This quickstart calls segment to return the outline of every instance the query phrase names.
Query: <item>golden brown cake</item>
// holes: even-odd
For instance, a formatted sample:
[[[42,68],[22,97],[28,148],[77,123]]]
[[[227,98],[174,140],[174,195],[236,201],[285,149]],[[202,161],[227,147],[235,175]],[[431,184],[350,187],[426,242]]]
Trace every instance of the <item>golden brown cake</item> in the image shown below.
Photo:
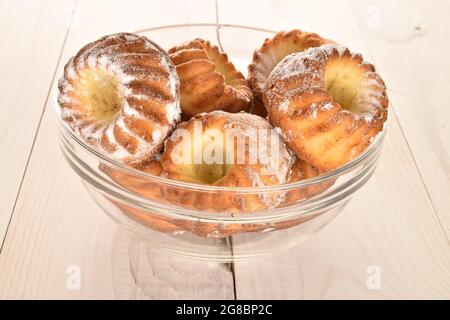
[[[313,216],[273,223],[231,223],[227,224],[201,221],[191,221],[187,219],[176,219],[162,216],[158,214],[138,209],[108,197],[112,203],[126,215],[141,224],[154,230],[174,235],[180,235],[185,232],[189,232],[201,237],[207,237],[222,238],[244,232],[264,232],[274,230],[278,230],[295,226],[310,220]],[[103,164],[99,167],[114,181],[127,190],[152,200],[162,203],[168,203],[162,194],[165,194],[172,198],[179,196],[186,197],[188,201],[202,201],[200,195],[188,197],[186,192],[180,192],[174,187],[154,181],[148,177],[143,177]],[[322,192],[332,184],[330,181],[287,192],[279,206],[286,206],[294,204]],[[294,182],[314,177],[320,173],[317,169],[301,160],[296,159],[289,171],[288,182]],[[160,159],[156,158],[146,161],[134,168],[159,177],[163,172]],[[224,197],[220,197],[217,201],[223,201]],[[229,198],[237,195],[230,193]]]
[[[261,48],[254,51],[252,63],[248,66],[248,78],[249,84],[253,92],[253,101],[251,109],[252,113],[265,117],[267,113],[262,100],[262,94],[265,89],[266,82],[271,72],[280,61],[286,56],[292,53],[301,52],[311,47],[315,47],[323,45],[328,41],[316,34],[295,29],[288,32],[284,31],[278,32],[273,38],[265,40]]]
[[[238,187],[252,187],[278,185],[285,183],[293,159],[284,143],[266,120],[258,116],[246,113],[228,113],[221,110],[197,115],[186,122],[181,122],[166,143],[164,152],[161,158],[164,176],[171,179],[207,186]],[[171,202],[184,207],[219,212],[249,212],[276,207],[282,200],[284,194],[265,193],[257,194],[241,194],[233,190],[225,190],[219,193],[206,190],[192,191],[186,191],[182,188],[178,189],[174,187],[163,190],[164,195]],[[205,156],[212,154],[213,158],[208,160]]]
[[[165,139],[179,120],[181,112],[179,106],[179,80],[175,69],[167,53],[153,42],[144,37],[128,33],[120,33],[106,36],[83,47],[66,65],[58,86],[59,90],[58,102],[60,107],[60,117],[83,139],[98,150],[106,154],[115,160],[127,163],[136,163],[148,158],[157,152]]]
[[[166,202],[161,194],[160,186],[160,182],[147,177],[126,171],[122,169],[118,169],[106,164],[100,164],[99,168],[115,182],[124,188],[146,198],[160,202]],[[161,176],[162,171],[162,167],[158,157],[155,157],[133,166],[131,166],[138,170],[155,176]]]
[[[129,191],[137,194],[145,198],[161,203],[167,203],[161,192],[161,183],[156,180],[120,169],[115,168],[106,164],[101,164],[99,169],[109,176],[112,180],[125,189]],[[139,223],[154,230],[170,234],[179,234],[186,230],[184,226],[177,225],[177,221],[153,212],[145,211],[123,203],[106,196],[108,200],[112,202],[116,207],[129,217]],[[152,158],[133,167],[136,169],[154,176],[160,176],[162,172],[162,168],[160,163],[159,158]]]
[[[107,199],[126,215],[140,224],[157,231],[179,236],[185,232],[189,232],[201,237],[207,237],[222,238],[230,236],[234,234],[245,232],[259,232],[287,228],[308,220],[304,218],[278,223],[253,223],[255,224],[233,223],[228,224],[182,219],[177,219],[166,217],[156,213],[145,211],[123,203],[107,196]],[[131,192],[135,193],[148,199],[162,203],[168,203],[163,194],[167,195],[173,200],[180,195],[184,201],[201,201],[205,200],[205,195],[194,192],[190,194],[187,191],[179,192],[175,187],[154,181],[148,177],[143,177],[102,163],[99,168],[110,177],[117,184]],[[146,161],[134,168],[158,177],[163,174],[161,163],[159,158]],[[215,199],[206,197],[207,201],[222,201],[228,197],[233,197],[237,194],[227,194]],[[292,171],[297,177],[301,172],[297,170],[291,171],[290,178],[293,176]],[[209,205],[219,207],[218,203],[207,202]],[[292,197],[288,193],[289,200]],[[306,176],[302,172],[302,177]],[[180,203],[177,199],[175,202]],[[248,198],[253,201],[255,199]]]
[[[192,116],[204,112],[209,112],[215,110],[223,110],[229,112],[237,112],[249,109],[252,96],[252,94],[243,75],[239,72],[229,60],[226,54],[221,52],[217,47],[210,44],[210,42],[200,39],[196,39],[175,47],[169,50],[170,57],[175,65],[180,79],[181,107],[184,119],[188,119]]]
[[[273,125],[281,128],[285,141],[298,156],[322,171],[328,171],[338,168],[359,155],[382,129],[387,117],[388,100],[384,83],[372,64],[365,62],[360,54],[351,53],[347,48],[329,44],[316,48],[311,48],[304,52],[291,54],[283,59],[272,72],[267,83],[267,88],[263,96],[269,119]]]
[[[304,200],[320,194],[334,184],[334,180],[327,179],[327,180],[322,182],[318,182],[314,184],[309,184],[306,186],[300,186],[292,190],[288,191],[284,200],[281,206],[286,206],[298,203]],[[297,158],[294,162],[291,167],[288,183],[292,183],[316,177],[320,175],[321,171],[317,168],[313,166],[301,159]]]
[[[176,219],[163,216],[160,214],[147,211],[128,205],[106,196],[108,200],[114,204],[121,212],[138,223],[154,230],[165,233],[175,235],[180,235],[187,232],[203,237],[224,238],[237,233],[246,232],[260,232],[266,229],[284,228],[292,225],[291,221],[288,225],[284,222],[279,224],[250,224],[236,223],[226,224],[184,219]],[[186,191],[181,193],[177,192],[176,188],[153,181],[147,177],[141,177],[138,175],[114,168],[105,164],[101,164],[100,169],[110,177],[116,183],[127,190],[152,200],[162,203],[168,203],[162,193],[169,195],[172,199],[178,195],[185,196],[188,194]],[[162,174],[162,167],[159,159],[153,159],[135,167],[137,169],[149,174],[159,176]],[[200,201],[198,194],[191,198]],[[160,191],[165,189],[165,193]]]

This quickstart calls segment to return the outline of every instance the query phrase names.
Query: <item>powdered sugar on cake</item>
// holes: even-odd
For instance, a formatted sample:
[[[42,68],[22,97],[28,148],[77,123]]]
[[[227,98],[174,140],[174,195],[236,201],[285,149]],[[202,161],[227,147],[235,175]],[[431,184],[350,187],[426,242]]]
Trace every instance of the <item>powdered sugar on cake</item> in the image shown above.
[[[286,112],[293,96],[301,92],[311,92],[324,87],[324,67],[329,57],[335,54],[339,57],[347,56],[351,59],[358,59],[361,66],[364,62],[360,54],[350,52],[346,47],[327,43],[319,47],[313,47],[301,52],[291,54],[286,56],[269,75],[268,82],[274,85],[266,91],[267,99],[281,100],[281,102],[273,105],[281,112]],[[361,106],[360,116],[369,123],[373,118],[371,115],[373,108],[381,108],[382,100],[385,88],[381,78],[373,71],[367,70],[364,75],[361,87],[359,88],[357,100]],[[309,114],[312,119],[316,118],[318,114],[317,105],[311,104]],[[320,110],[326,111],[332,108],[332,104],[328,103],[320,106]],[[278,97],[285,97],[282,100]]]
[[[108,154],[115,159],[124,162],[139,160],[153,154],[179,120],[181,113],[179,99],[179,81],[175,68],[172,64],[168,55],[158,46],[146,38],[137,35],[121,33],[104,37],[97,41],[84,47],[75,57],[70,59],[65,68],[64,75],[59,82],[59,94],[58,99],[61,119],[67,122],[77,134],[100,151]],[[86,81],[83,76],[84,70],[97,70],[116,79],[121,99],[120,109],[115,116],[106,123],[102,120],[96,118],[90,111],[90,106],[84,105],[80,102],[80,95],[87,94]],[[134,56],[141,58],[144,55],[153,61],[159,61],[164,74],[160,71],[156,72],[141,65],[135,68],[133,64]],[[128,120],[136,119],[150,124],[155,129],[150,134],[152,140],[149,141],[141,137],[136,128],[128,123],[140,123]],[[161,82],[165,81],[169,96],[158,92],[157,86],[151,87],[133,92],[135,87],[138,89],[146,86],[151,81]],[[150,105],[161,110],[154,110],[155,114],[161,113],[166,115],[166,121],[162,122],[153,117],[149,118],[144,111]],[[120,141],[129,141],[133,141],[134,149]],[[140,48],[137,52],[131,51],[133,47]],[[121,140],[117,138],[117,134],[122,134]],[[147,77],[143,78],[143,73],[147,73]],[[142,106],[136,105],[137,100]],[[117,132],[114,128],[120,128]]]

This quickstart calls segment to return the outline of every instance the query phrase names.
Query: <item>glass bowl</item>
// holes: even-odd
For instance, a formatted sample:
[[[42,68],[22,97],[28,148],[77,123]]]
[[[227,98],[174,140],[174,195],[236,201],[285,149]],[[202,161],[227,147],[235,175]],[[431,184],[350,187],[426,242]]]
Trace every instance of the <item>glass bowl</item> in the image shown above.
[[[85,143],[58,117],[61,148],[68,163],[80,177],[85,187],[100,207],[121,226],[152,248],[180,256],[219,262],[229,262],[266,255],[295,246],[306,238],[326,225],[343,209],[354,193],[366,183],[373,173],[378,161],[386,129],[381,132],[364,152],[355,159],[340,168],[317,177],[290,184],[268,187],[239,188],[206,186],[176,181],[152,175],[115,162]],[[275,31],[243,26],[219,24],[190,24],[165,26],[136,31],[167,49],[182,42],[198,37],[206,39],[219,46],[226,52],[239,70],[245,74],[255,48],[259,48],[265,39],[273,35]],[[230,199],[250,200],[254,197],[267,197],[282,200],[278,205],[264,211],[244,212],[227,209]]]

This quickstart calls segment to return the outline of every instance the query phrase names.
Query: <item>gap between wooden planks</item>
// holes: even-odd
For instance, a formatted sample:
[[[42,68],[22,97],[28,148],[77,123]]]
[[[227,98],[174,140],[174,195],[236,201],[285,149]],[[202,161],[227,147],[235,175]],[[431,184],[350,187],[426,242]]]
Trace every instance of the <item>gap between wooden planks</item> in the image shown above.
[[[0,175],[2,182],[0,202],[0,246],[5,236],[23,179],[40,122],[45,104],[48,98],[49,88],[53,79],[68,28],[68,24],[75,8],[75,1],[60,1],[54,0],[21,2],[4,0],[0,4],[0,41],[4,44],[0,52],[0,70],[2,77],[0,84],[0,106],[2,113],[6,116],[0,117],[0,144],[2,165],[0,169]]]

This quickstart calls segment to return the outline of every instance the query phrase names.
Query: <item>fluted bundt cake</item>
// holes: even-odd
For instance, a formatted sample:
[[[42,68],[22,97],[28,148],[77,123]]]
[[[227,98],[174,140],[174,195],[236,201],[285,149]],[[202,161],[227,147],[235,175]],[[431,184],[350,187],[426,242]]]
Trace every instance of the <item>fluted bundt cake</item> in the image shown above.
[[[252,113],[265,117],[267,113],[262,99],[262,95],[265,90],[266,81],[271,72],[280,61],[286,56],[292,53],[301,52],[311,47],[316,47],[325,44],[328,40],[324,39],[316,34],[295,29],[287,32],[281,31],[275,34],[273,38],[267,39],[263,43],[262,47],[254,52],[252,61],[248,68],[248,78],[249,84],[253,92],[253,100],[251,110]]]
[[[98,150],[121,162],[134,163],[146,159],[156,153],[180,117],[179,98],[179,81],[175,68],[166,52],[147,38],[129,33],[120,33],[106,36],[85,46],[66,64],[63,77],[59,81],[59,95],[60,117],[83,139]]]
[[[304,52],[291,54],[282,60],[272,72],[269,77],[263,98],[271,123],[281,128],[287,144],[302,159],[323,171],[333,170],[358,156],[370,143],[377,133],[382,130],[387,117],[388,100],[384,83],[372,64],[365,62],[360,54],[356,54],[341,46],[326,44],[320,47],[311,48]]]
[[[252,94],[243,75],[234,66],[228,59],[227,55],[219,50],[218,46],[213,46],[210,42],[200,39],[195,39],[175,47],[169,50],[170,56],[177,69],[180,80],[181,87],[180,91],[181,107],[184,119],[188,119],[192,116],[204,112],[208,112],[216,110],[221,110],[229,112],[249,111]]]
[[[286,183],[287,176],[291,165],[292,157],[286,146],[277,133],[266,120],[258,116],[247,113],[229,113],[221,111],[207,112],[193,117],[189,121],[180,123],[166,143],[165,149],[161,158],[163,170],[163,175],[171,179],[197,184],[227,187],[252,187],[278,185]],[[190,192],[183,194],[182,190],[175,190],[174,195],[166,194],[171,201],[188,207],[210,211],[247,212],[260,210],[275,207],[282,199],[282,194],[269,193],[253,194],[241,194],[231,191],[218,193],[200,192]]]

